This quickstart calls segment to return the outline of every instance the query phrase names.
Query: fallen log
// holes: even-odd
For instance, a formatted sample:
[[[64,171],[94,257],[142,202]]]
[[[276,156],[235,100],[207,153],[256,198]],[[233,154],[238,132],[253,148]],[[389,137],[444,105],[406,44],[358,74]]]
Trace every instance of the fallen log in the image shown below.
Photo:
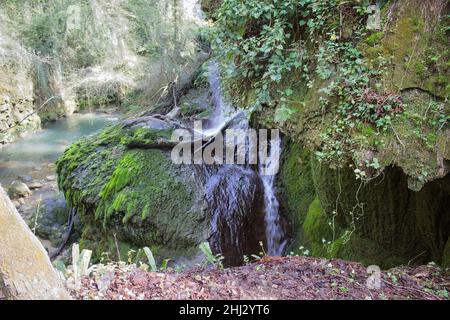
[[[128,148],[133,149],[133,148],[142,149],[171,149],[176,146],[180,146],[187,145],[196,146],[201,144],[202,149],[211,143],[216,138],[219,133],[223,134],[236,120],[245,116],[246,115],[241,112],[236,114],[228,120],[222,125],[213,133],[204,137],[201,132],[196,132],[191,128],[183,127],[180,125],[176,128],[183,129],[188,131],[193,135],[190,137],[197,135],[202,135],[201,138],[193,139],[186,141],[175,141],[163,139],[159,139],[156,141],[148,141],[150,142],[136,140],[134,141],[130,141],[125,144]],[[156,119],[151,116],[131,120],[124,125],[128,127],[135,126],[146,126],[146,124],[155,120],[166,123],[167,127],[171,127],[171,123],[166,122],[160,119]],[[193,152],[197,152],[200,150],[196,150]]]

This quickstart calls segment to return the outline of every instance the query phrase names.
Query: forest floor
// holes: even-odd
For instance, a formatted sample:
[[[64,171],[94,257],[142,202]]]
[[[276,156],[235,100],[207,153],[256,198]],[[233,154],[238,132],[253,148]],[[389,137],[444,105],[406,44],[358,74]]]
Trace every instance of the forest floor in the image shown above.
[[[443,271],[433,264],[417,267],[400,267],[381,272],[380,277],[370,275],[362,264],[334,259],[330,260],[307,257],[266,257],[257,262],[239,267],[221,269],[196,267],[180,272],[171,271],[159,272],[147,272],[135,267],[115,265],[108,274],[83,278],[81,289],[71,291],[75,299],[113,299],[123,300],[146,299],[269,299],[412,299],[430,299],[434,300],[449,299],[450,283],[450,270]]]

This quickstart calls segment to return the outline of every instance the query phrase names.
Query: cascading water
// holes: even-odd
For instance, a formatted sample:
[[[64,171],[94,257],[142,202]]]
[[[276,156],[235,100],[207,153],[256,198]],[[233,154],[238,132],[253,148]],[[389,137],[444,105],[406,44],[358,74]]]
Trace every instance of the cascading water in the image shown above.
[[[223,98],[220,80],[219,71],[219,66],[216,60],[209,64],[208,73],[208,77],[209,85],[212,97],[213,110],[211,115],[203,126],[203,134],[206,136],[210,135],[214,135],[224,124],[236,114],[236,112],[229,103],[225,102]]]
[[[260,161],[259,170],[254,170],[250,164],[238,165],[222,165],[206,180],[206,199],[211,209],[212,221],[212,246],[215,251],[223,254],[230,264],[239,264],[243,255],[247,254],[259,246],[258,242],[266,240],[268,255],[281,255],[284,250],[286,243],[279,213],[279,204],[276,196],[275,181],[281,149],[281,141],[279,136],[271,137],[269,154],[259,154]],[[221,88],[218,62],[212,62],[209,66],[209,84],[212,104],[213,108],[210,116],[203,125],[202,134],[206,136],[212,136],[218,133],[225,124],[232,119],[231,129],[249,129],[248,121],[243,112],[234,110],[232,106],[224,100]],[[248,146],[237,146],[243,148],[249,153]],[[267,159],[262,164],[261,159]],[[265,140],[258,143],[267,143]],[[259,150],[267,150],[265,147]]]
[[[270,152],[265,163],[260,163],[259,167],[259,171],[264,187],[264,206],[265,214],[266,234],[268,254],[274,256],[282,255],[286,244],[286,240],[284,240],[284,232],[281,223],[279,211],[279,203],[276,194],[275,182],[276,180],[276,172],[278,172],[279,160],[281,153],[281,140],[279,136],[271,137],[270,146]]]

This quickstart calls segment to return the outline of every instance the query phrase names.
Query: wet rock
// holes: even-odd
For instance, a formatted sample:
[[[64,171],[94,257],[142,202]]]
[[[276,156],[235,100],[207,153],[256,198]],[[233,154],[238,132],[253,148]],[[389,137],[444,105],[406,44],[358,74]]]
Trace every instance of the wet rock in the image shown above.
[[[210,241],[212,249],[215,254],[221,254],[225,257],[225,261],[226,266],[241,265],[244,255],[257,254],[260,250],[260,242],[264,243],[266,240],[264,216],[264,188],[261,180],[258,174],[251,169],[239,166],[223,166],[210,178],[206,188],[206,201],[209,214],[212,220],[211,234]]]
[[[66,231],[66,224],[68,219],[69,213],[66,203],[63,197],[59,197],[55,198],[48,198],[43,200],[38,210],[34,213],[29,221],[30,228],[35,229],[35,234],[44,239],[48,239],[53,246],[57,247],[60,243]]]
[[[28,184],[29,189],[33,190],[35,189],[39,189],[43,187],[43,184],[39,182],[30,182],[32,183]]]
[[[31,195],[31,191],[30,190],[26,184],[20,181],[13,181],[8,190],[8,195],[9,195],[11,199],[16,199],[24,197]]]

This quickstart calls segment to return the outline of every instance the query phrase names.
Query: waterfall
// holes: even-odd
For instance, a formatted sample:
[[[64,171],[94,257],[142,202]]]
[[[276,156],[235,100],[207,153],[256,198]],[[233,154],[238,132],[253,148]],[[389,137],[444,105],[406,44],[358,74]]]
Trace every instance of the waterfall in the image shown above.
[[[207,181],[207,198],[213,209],[212,227],[213,233],[217,233],[213,247],[235,263],[247,252],[251,249],[246,242],[257,243],[264,240],[264,233],[267,246],[267,254],[275,256],[283,255],[286,243],[279,212],[279,203],[276,196],[275,184],[281,150],[281,140],[277,131],[271,137],[270,143],[265,138],[258,142],[262,145],[259,150],[259,163],[258,170],[254,170],[251,165],[224,165]],[[225,123],[242,111],[236,111],[223,97],[220,79],[220,70],[218,62],[214,61],[209,64],[208,75],[212,108],[210,117],[204,122],[201,133],[208,136],[216,134]],[[241,117],[237,123],[233,123],[232,128],[249,129],[247,117]],[[248,146],[242,146],[249,153]]]
[[[278,134],[276,137],[272,137],[270,143],[270,152],[265,163],[260,162],[259,167],[259,171],[264,187],[264,199],[265,221],[266,227],[267,253],[272,256],[278,256],[282,255],[286,244],[286,240],[284,240],[284,234],[279,213],[279,203],[276,194],[276,186],[275,188],[276,174],[278,168],[281,151],[281,140]]]
[[[207,123],[203,125],[204,132],[203,132],[206,136],[215,134],[221,127],[225,123],[236,114],[236,112],[229,103],[224,100],[220,81],[220,72],[218,61],[214,61],[209,64],[208,69],[208,80],[212,98],[213,109],[211,115],[207,121]]]

